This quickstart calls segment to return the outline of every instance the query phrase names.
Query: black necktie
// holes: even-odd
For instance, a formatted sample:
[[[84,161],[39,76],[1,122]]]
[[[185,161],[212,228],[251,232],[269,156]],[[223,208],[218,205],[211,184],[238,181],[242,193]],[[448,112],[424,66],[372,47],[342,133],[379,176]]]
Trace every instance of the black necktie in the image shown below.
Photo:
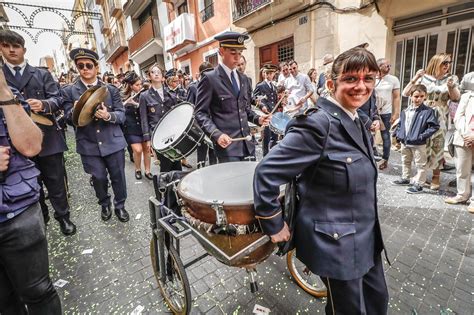
[[[236,79],[234,73],[234,71],[231,71],[231,80],[234,92],[236,96],[238,95],[240,90]]]
[[[15,70],[15,74],[14,75],[15,79],[19,84],[21,80],[21,78],[22,76],[20,70],[21,72],[21,67],[19,66],[14,66],[13,69]]]

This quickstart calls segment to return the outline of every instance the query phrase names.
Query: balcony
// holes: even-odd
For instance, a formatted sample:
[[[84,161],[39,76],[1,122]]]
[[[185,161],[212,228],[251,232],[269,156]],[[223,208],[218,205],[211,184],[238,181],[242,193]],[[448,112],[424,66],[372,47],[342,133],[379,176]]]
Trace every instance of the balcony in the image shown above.
[[[105,34],[109,32],[110,31],[110,27],[107,21],[104,21],[104,19],[102,16],[99,20],[99,24],[100,28],[102,34]]]
[[[196,42],[195,35],[195,22],[194,15],[187,13],[183,13],[164,27],[164,34],[165,50],[168,52],[179,54],[185,53],[188,50],[193,47]]]
[[[123,52],[128,49],[127,48],[127,44],[125,40],[125,38],[121,31],[119,31],[119,29],[113,33],[111,38],[108,38],[108,43],[105,48],[106,52],[105,51],[105,56],[106,62],[111,63]]]
[[[140,14],[144,11],[152,1],[153,0],[128,0],[124,3],[123,8],[123,13],[125,16],[129,16],[133,19],[137,19]]]
[[[236,26],[246,28],[250,31],[266,24],[274,20],[284,17],[305,7],[305,5],[309,4],[309,0],[293,0],[289,1],[285,0],[232,0],[232,12],[233,22]]]
[[[128,46],[130,58],[135,62],[140,63],[146,60],[156,54],[163,54],[163,44],[161,39],[161,35],[159,29],[159,24],[158,19],[150,17],[145,22],[128,40]]]
[[[119,16],[122,11],[122,6],[121,8],[120,0],[108,0],[109,10],[109,15],[116,18]]]

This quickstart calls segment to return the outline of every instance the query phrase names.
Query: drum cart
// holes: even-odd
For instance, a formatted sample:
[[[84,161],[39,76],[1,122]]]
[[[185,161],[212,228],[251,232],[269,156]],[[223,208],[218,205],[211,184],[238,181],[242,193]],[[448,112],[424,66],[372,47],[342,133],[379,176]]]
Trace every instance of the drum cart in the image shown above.
[[[270,242],[269,237],[263,235],[237,252],[230,255],[217,246],[206,238],[203,232],[189,224],[181,215],[179,198],[176,192],[180,178],[184,176],[185,172],[172,172],[166,173],[164,182],[158,176],[154,176],[154,183],[155,197],[149,197],[149,206],[152,234],[150,245],[150,254],[155,277],[163,297],[173,314],[189,314],[191,307],[191,290],[185,269],[210,255],[229,266],[243,257],[248,255],[260,247]],[[297,283],[307,292],[317,297],[326,296],[326,290],[319,278],[308,271],[296,258],[291,251],[286,258],[290,272]],[[180,256],[180,242],[184,237],[192,235],[207,252],[184,263]],[[258,292],[258,288],[256,280],[256,268],[246,269],[250,277],[250,288],[252,293]]]

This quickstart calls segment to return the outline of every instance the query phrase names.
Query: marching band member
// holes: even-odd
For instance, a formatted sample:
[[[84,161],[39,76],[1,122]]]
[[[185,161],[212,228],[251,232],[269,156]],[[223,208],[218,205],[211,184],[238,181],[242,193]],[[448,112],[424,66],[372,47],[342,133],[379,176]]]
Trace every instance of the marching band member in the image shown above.
[[[176,94],[170,91],[168,87],[163,86],[163,72],[157,64],[153,64],[149,69],[148,73],[151,84],[149,89],[140,94],[139,103],[140,116],[144,138],[148,144],[148,150],[151,150],[151,136],[154,129],[161,118],[174,106],[179,102]],[[156,154],[160,162],[160,172],[168,172],[174,170],[182,170],[180,161],[172,161],[161,154],[157,153]]]
[[[70,208],[67,196],[67,189],[65,175],[64,151],[68,149],[66,144],[64,132],[56,121],[56,114],[63,109],[62,99],[57,85],[48,70],[32,67],[25,61],[24,56],[26,51],[24,38],[17,33],[10,30],[2,30],[0,34],[1,50],[6,63],[3,67],[6,79],[9,85],[19,90],[30,106],[33,112],[42,116],[51,122],[51,125],[38,124],[44,135],[41,150],[33,160],[41,173],[38,179],[41,187],[39,200],[45,221],[49,221],[48,207],[45,201],[45,194],[43,188],[43,184],[47,187],[50,202],[54,209],[54,217],[59,223],[61,231],[65,236],[75,234],[76,226],[70,219]]]
[[[195,116],[198,123],[206,134],[216,143],[216,154],[220,163],[255,159],[255,144],[248,140],[233,141],[233,138],[242,138],[250,135],[250,129],[248,125],[248,121],[261,125],[268,125],[270,115],[259,116],[252,111],[250,107],[251,99],[248,77],[237,71],[236,67],[239,62],[244,47],[244,40],[250,37],[236,32],[226,32],[214,38],[220,42],[219,53],[221,57],[221,61],[218,67],[204,74],[198,85],[198,94],[195,109]]]
[[[209,156],[209,164],[212,165],[217,163],[216,157],[213,148],[209,146],[204,142],[197,148],[197,168],[204,167],[206,163],[207,156]],[[188,86],[187,97],[187,101],[194,105],[197,103],[197,88],[200,78],[197,81],[193,82]],[[209,71],[213,69],[212,64],[208,62],[203,62],[199,67],[199,73],[201,78],[203,73]]]
[[[125,155],[124,150],[126,143],[121,127],[125,120],[124,108],[120,96],[120,92],[115,86],[107,84],[107,96],[105,100],[96,110],[92,122],[85,126],[76,128],[76,143],[77,151],[80,155],[85,172],[91,175],[93,186],[101,208],[101,217],[104,221],[109,220],[112,214],[110,196],[108,192],[108,177],[109,175],[114,195],[114,210],[117,217],[121,222],[129,221],[129,215],[125,208],[125,203],[127,196],[125,174],[124,170],[125,164]],[[98,85],[104,87],[105,83],[97,79],[98,67],[98,55],[94,51],[83,48],[75,48],[69,54],[74,61],[80,75],[79,80],[63,89],[64,106],[67,118],[71,123],[73,110],[75,105],[83,93],[89,88]]]
[[[353,48],[339,55],[334,62],[330,78],[327,83],[331,91],[330,99],[320,98],[317,103],[318,110],[310,109],[291,121],[284,138],[262,161],[256,168],[254,180],[254,201],[256,216],[264,232],[271,237],[271,242],[289,241],[290,231],[283,217],[278,200],[281,185],[297,179],[298,204],[293,235],[297,257],[315,274],[320,276],[327,288],[326,314],[387,314],[389,297],[384,275],[381,253],[384,248],[378,214],[376,186],[377,170],[367,130],[363,127],[356,110],[365,103],[372,93],[379,68],[372,53],[363,48]]]
[[[270,64],[265,64],[261,69],[263,80],[257,84],[255,89],[253,92],[253,97],[256,98],[263,96],[260,101],[260,109],[265,113],[270,113],[273,109],[277,102],[277,89],[273,82],[276,70],[279,69],[275,66]],[[269,126],[265,126],[263,130],[263,138],[262,142],[263,150],[263,157],[269,152],[269,147],[272,147],[276,143],[277,139],[277,135],[270,130]]]
[[[139,97],[138,93],[142,90],[142,81],[135,72],[131,72],[122,80],[125,87],[123,98],[125,110],[125,117],[124,134],[128,144],[130,145],[133,153],[133,159],[135,167],[135,178],[138,180],[142,179],[142,170],[141,172],[142,156],[145,169],[145,177],[150,180],[154,179],[150,171],[151,161],[150,152],[148,145],[143,136],[143,132],[141,126],[139,107]]]
[[[15,88],[15,98],[6,82],[3,70],[0,70],[0,199],[0,314],[48,314],[57,315],[62,314],[60,299],[50,278],[48,256],[48,247],[43,218],[38,202],[40,189],[37,178],[40,172],[29,158],[33,157],[41,151],[42,133],[27,114],[29,105],[25,102],[20,103],[19,99],[24,100]]]

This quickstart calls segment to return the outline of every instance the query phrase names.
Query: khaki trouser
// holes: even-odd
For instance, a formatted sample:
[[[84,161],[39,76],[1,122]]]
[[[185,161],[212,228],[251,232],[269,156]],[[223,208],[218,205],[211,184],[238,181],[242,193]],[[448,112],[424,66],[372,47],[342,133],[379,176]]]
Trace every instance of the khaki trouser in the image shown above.
[[[456,158],[456,168],[457,190],[457,195],[464,200],[468,200],[471,196],[471,173],[473,152],[474,148],[455,146]]]
[[[407,147],[403,144],[401,145],[402,165],[402,178],[410,180],[411,174],[412,161],[414,160],[415,164],[417,168],[417,173],[414,178],[414,182],[420,185],[424,184],[426,180],[426,174],[427,152],[426,145],[416,145]]]

